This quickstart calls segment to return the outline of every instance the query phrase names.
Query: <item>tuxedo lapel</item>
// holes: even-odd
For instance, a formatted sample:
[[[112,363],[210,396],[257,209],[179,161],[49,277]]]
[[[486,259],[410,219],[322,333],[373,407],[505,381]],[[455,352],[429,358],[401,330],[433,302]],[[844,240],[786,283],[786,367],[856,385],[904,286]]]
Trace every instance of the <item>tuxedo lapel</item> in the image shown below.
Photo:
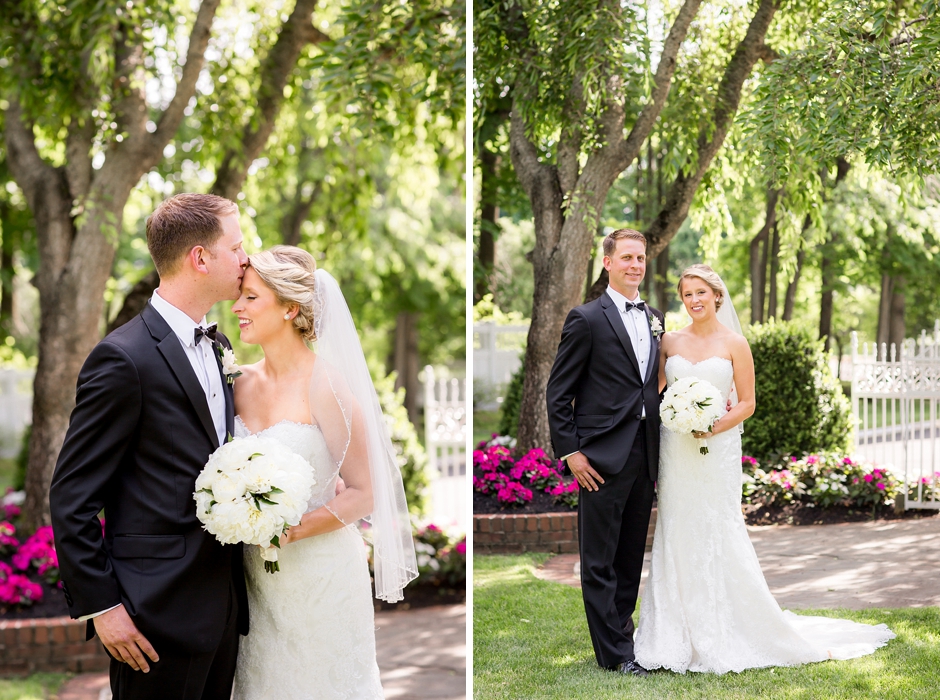
[[[601,304],[606,316],[638,375],[640,373],[638,361],[631,341],[627,333],[622,319],[621,312],[609,295],[605,292],[601,298]],[[646,379],[641,376],[641,381]]]
[[[654,366],[654,362],[659,351],[659,344],[657,336],[653,334],[651,327],[650,330],[650,337],[651,341],[649,358],[647,368],[647,375],[646,379],[648,380],[652,374],[652,369]],[[648,306],[645,315],[649,325],[652,326],[652,319],[656,318]]]
[[[225,417],[226,423],[226,436],[234,436],[234,407],[233,384],[228,381],[228,377],[224,374],[220,352],[223,346],[219,341],[213,342],[213,353],[216,359],[218,370],[222,379],[226,413]]]
[[[205,395],[178,338],[161,316],[149,303],[141,314],[154,338],[159,340],[157,347],[178,380],[197,414],[203,427],[213,443],[218,445],[218,438]]]

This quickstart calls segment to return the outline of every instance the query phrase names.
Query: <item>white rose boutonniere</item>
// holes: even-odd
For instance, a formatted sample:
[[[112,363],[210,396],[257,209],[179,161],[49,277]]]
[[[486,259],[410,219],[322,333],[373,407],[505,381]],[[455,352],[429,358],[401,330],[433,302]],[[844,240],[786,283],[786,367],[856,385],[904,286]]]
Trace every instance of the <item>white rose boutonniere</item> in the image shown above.
[[[664,331],[661,323],[658,317],[652,315],[649,317],[650,327],[651,331],[654,337],[658,338],[662,335]]]
[[[219,345],[218,349],[221,360],[223,372],[229,385],[233,385],[235,378],[243,375],[236,361],[236,358],[232,350]]]

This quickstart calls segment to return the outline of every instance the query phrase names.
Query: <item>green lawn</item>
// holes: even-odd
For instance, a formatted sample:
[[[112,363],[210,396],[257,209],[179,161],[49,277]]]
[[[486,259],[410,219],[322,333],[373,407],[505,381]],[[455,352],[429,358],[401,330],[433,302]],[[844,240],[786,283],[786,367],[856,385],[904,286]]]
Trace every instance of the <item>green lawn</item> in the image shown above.
[[[655,699],[743,700],[747,698],[790,700],[856,700],[864,697],[885,700],[936,699],[940,694],[940,608],[810,611],[816,615],[847,618],[866,623],[887,622],[898,637],[876,653],[860,659],[821,663],[792,668],[761,669],[726,675],[656,672],[646,679],[627,677],[600,670],[596,665],[585,620],[580,589],[536,579],[531,571],[550,555],[532,554],[516,556],[474,556],[473,660],[474,697],[480,700],[511,699]]]
[[[13,486],[16,476],[16,460],[11,458],[0,458],[0,494],[4,493],[8,487]]]
[[[56,697],[60,687],[70,676],[69,674],[61,674],[39,673],[24,679],[0,679],[0,700],[49,700]]]
[[[475,411],[473,413],[473,443],[474,447],[482,440],[488,440],[497,429],[500,419],[499,411]]]

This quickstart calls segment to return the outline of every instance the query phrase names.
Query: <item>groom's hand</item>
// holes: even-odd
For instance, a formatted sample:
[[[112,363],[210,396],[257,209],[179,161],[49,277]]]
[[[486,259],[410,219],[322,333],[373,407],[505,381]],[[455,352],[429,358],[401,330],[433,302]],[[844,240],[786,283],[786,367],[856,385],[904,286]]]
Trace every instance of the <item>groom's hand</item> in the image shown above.
[[[581,488],[591,491],[598,491],[599,485],[604,483],[603,478],[593,469],[585,455],[580,452],[576,452],[567,458],[567,465],[577,480]]]
[[[154,662],[160,661],[158,655],[147,639],[139,632],[122,604],[119,606],[94,618],[95,631],[108,651],[116,660],[125,662],[136,671],[149,672],[149,665],[144,655]]]

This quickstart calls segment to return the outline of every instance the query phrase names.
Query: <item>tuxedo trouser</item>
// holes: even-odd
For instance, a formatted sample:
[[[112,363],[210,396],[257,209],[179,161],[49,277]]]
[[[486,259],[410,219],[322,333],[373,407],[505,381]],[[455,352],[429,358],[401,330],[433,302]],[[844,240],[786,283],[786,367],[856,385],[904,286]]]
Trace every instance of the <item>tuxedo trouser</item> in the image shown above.
[[[579,490],[578,522],[582,592],[588,625],[597,662],[601,667],[610,669],[625,661],[634,660],[633,624],[632,617],[637,603],[650,516],[654,494],[654,484],[649,475],[645,427],[642,423],[625,466],[618,474],[601,474],[605,481],[597,491]]]
[[[128,664],[111,659],[110,681],[113,700],[230,700],[232,692],[240,636],[237,631],[238,606],[233,585],[231,591],[228,617],[219,647],[209,652],[190,654],[175,653],[170,649],[158,649],[160,661],[154,663],[148,659],[150,669],[148,673],[133,670]]]

